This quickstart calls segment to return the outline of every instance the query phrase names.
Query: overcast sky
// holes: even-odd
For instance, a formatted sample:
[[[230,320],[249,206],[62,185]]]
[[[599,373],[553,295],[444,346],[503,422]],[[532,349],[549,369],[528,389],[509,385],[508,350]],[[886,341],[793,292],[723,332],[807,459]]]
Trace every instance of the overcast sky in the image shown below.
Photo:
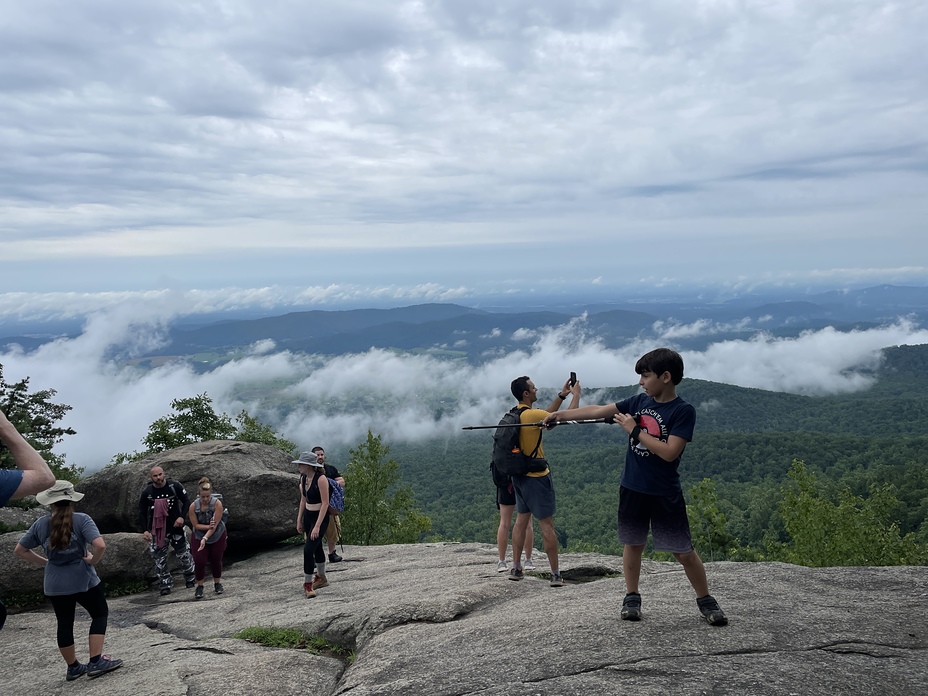
[[[0,0],[0,317],[119,303],[170,291],[191,311],[215,303],[362,301],[369,297],[409,301],[471,298],[487,292],[664,287],[680,284],[927,283],[925,226],[928,215],[928,51],[928,4],[921,0],[633,0],[431,1],[341,0],[337,2],[251,1]]]

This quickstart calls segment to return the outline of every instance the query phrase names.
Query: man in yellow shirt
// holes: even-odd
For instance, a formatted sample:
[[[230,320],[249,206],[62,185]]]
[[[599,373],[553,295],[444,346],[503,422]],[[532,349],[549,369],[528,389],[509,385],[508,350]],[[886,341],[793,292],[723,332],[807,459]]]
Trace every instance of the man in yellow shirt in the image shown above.
[[[543,546],[549,561],[552,575],[550,583],[552,587],[560,587],[564,584],[559,571],[558,558],[558,543],[553,522],[555,510],[555,497],[550,470],[545,467],[544,471],[511,476],[515,493],[517,518],[512,532],[513,566],[510,570],[509,579],[518,581],[523,578],[521,559],[527,529],[533,515],[538,521],[543,537]],[[520,414],[521,423],[538,423],[561,407],[569,393],[573,395],[569,408],[578,408],[580,398],[580,383],[568,380],[546,410],[531,408],[537,400],[538,391],[531,379],[525,375],[511,382],[511,391],[521,407],[526,407]],[[523,453],[531,453],[533,457],[544,459],[544,454],[540,441],[542,435],[541,428],[523,427],[520,431],[520,446]]]

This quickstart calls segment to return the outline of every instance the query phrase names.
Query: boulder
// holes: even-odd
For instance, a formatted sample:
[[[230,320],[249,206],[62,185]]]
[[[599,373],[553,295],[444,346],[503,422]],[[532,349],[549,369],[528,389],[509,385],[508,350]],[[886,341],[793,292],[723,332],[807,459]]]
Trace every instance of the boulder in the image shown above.
[[[133,581],[148,580],[153,579],[153,564],[147,551],[147,545],[140,534],[132,532],[102,535],[107,547],[103,558],[97,566],[97,572],[100,578],[108,583],[121,583]],[[22,560],[12,552],[24,532],[13,532],[0,535],[0,593],[41,593],[43,589],[44,569]]]
[[[121,532],[141,532],[138,525],[140,494],[150,481],[149,472],[153,466],[162,466],[168,478],[184,484],[191,502],[196,496],[196,484],[203,475],[209,477],[216,492],[223,494],[223,501],[229,512],[229,548],[236,553],[264,548],[295,535],[295,523],[299,499],[299,473],[290,462],[292,458],[277,448],[261,444],[222,440],[196,443],[146,457],[138,461],[105,468],[81,481],[76,488],[86,496],[74,509],[91,515],[103,534]]]

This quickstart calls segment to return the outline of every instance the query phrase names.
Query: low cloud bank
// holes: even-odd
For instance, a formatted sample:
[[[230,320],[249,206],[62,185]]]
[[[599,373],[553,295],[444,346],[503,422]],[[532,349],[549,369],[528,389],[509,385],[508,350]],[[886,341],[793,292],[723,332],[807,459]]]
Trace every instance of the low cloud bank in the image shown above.
[[[674,345],[673,336],[714,331],[709,324],[668,328],[658,341],[634,341],[621,346],[608,346],[587,331],[584,319],[533,334],[523,349],[497,357],[479,366],[377,350],[331,358],[275,351],[272,341],[260,341],[244,356],[203,374],[184,361],[144,370],[125,359],[140,356],[163,343],[166,328],[175,315],[169,302],[141,319],[137,306],[123,305],[91,317],[79,338],[56,340],[29,354],[13,349],[0,355],[7,382],[29,376],[32,389],[57,389],[55,400],[74,406],[64,421],[78,432],[59,446],[69,462],[95,472],[118,452],[138,450],[152,421],[170,412],[170,401],[208,391],[217,409],[234,415],[244,408],[301,446],[354,444],[362,440],[368,428],[392,441],[421,439],[457,432],[463,425],[494,424],[511,399],[508,390],[512,378],[527,373],[543,390],[543,399],[551,398],[573,369],[585,387],[583,403],[599,402],[598,388],[635,384],[634,364],[641,354],[661,344]],[[928,332],[902,320],[889,326],[845,333],[828,328],[785,339],[760,334],[751,340],[713,342],[703,351],[684,351],[687,377],[771,390],[816,395],[852,392],[870,385],[869,372],[878,366],[881,348],[894,345],[928,343]]]

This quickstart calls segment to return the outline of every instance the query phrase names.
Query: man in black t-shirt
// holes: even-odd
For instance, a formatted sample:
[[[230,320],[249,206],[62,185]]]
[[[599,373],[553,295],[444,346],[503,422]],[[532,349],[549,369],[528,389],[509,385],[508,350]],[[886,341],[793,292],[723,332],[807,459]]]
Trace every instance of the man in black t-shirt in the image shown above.
[[[338,512],[329,507],[330,522],[326,531],[325,537],[328,547],[328,556],[329,562],[339,562],[343,560],[336,552],[336,544],[340,537],[341,526]],[[325,452],[322,447],[317,446],[312,448],[311,452],[317,457],[317,461],[322,463],[325,471],[325,475],[337,482],[344,488],[345,481],[338,469],[329,464],[325,460]]]
[[[155,466],[150,471],[151,483],[142,491],[139,501],[139,526],[143,531],[143,537],[149,544],[149,552],[153,558],[162,596],[170,594],[173,580],[168,564],[168,545],[173,546],[175,554],[181,566],[187,589],[195,586],[195,572],[194,563],[185,532],[184,524],[190,505],[186,491],[180,483],[166,478],[165,473],[161,467]]]

